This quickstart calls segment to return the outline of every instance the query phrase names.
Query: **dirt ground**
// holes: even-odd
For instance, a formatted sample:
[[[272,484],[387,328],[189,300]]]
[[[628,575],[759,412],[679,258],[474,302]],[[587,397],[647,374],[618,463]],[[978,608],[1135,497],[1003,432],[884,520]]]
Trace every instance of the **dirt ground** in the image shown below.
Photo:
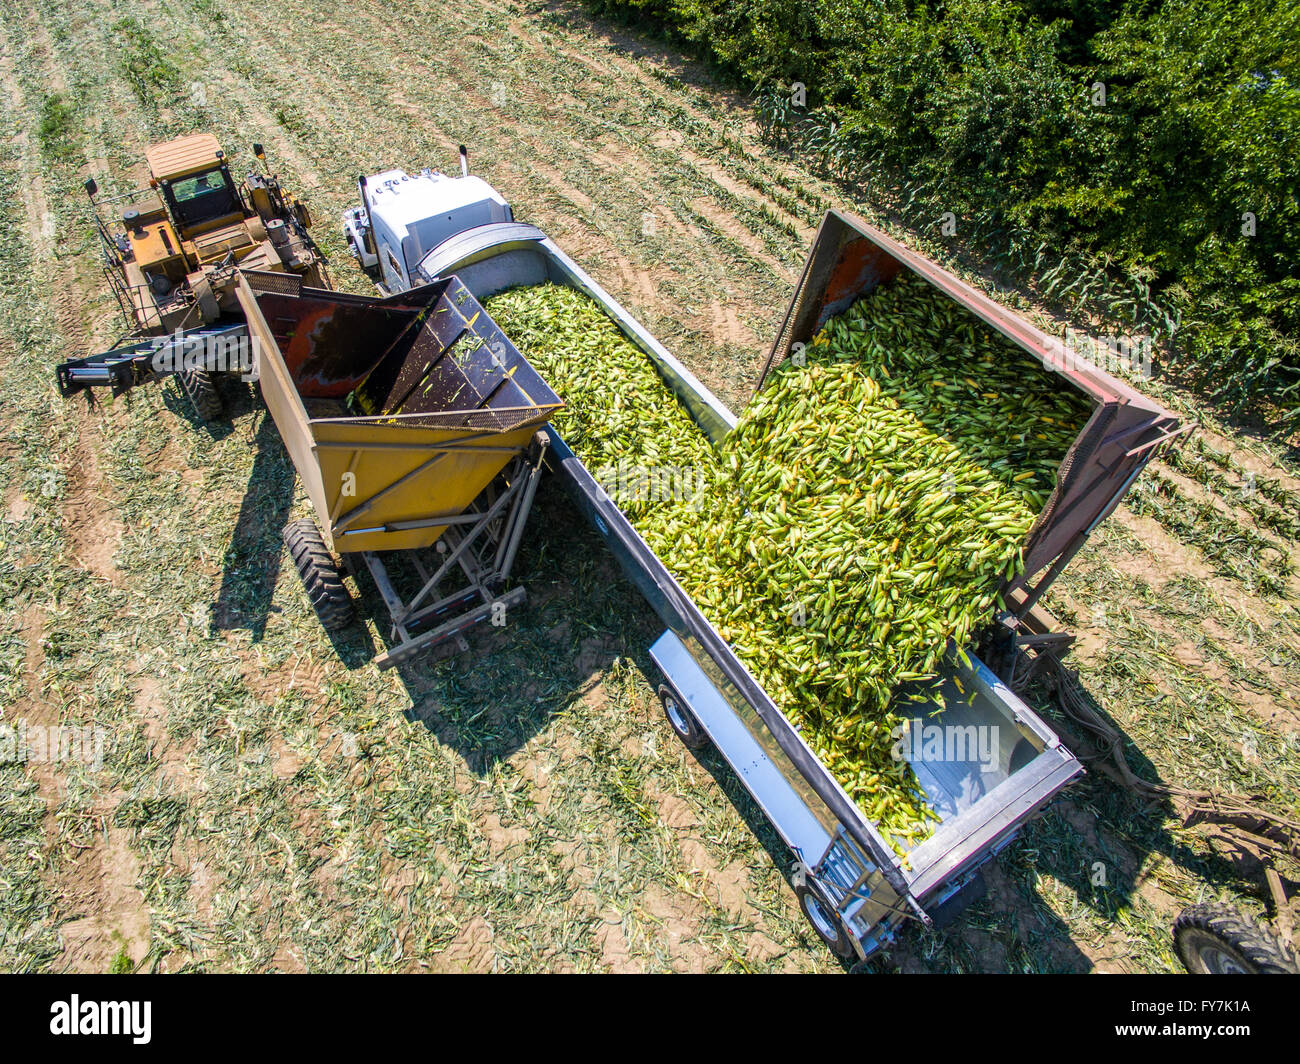
[[[761,140],[745,99],[657,43],[600,23],[565,3],[404,3],[399,19],[342,0],[92,0],[74,7],[34,0],[0,26],[0,192],[8,220],[0,239],[0,357],[8,386],[0,414],[0,705],[3,723],[104,729],[104,764],[0,763],[0,968],[7,970],[837,971],[842,967],[806,927],[785,877],[790,855],[721,758],[685,751],[661,717],[648,650],[658,623],[554,483],[543,486],[519,562],[530,604],[506,629],[474,632],[469,655],[432,656],[383,674],[368,662],[387,637],[372,586],[352,586],[366,623],[331,641],[316,623],[281,544],[280,527],[309,508],[265,409],[246,384],[224,384],[230,420],[204,428],[172,384],[92,408],[57,396],[54,364],[105,347],[125,330],[106,286],[82,180],[94,175],[106,197],[142,185],[147,144],[200,129],[216,133],[243,173],[255,139],[312,207],[337,286],[370,290],[344,252],[336,218],[354,199],[356,176],[389,166],[453,168],[457,143],[469,144],[473,168],[559,243],[734,409],[746,402],[822,211],[835,204],[890,225],[883,208],[834,187]],[[1046,604],[1080,639],[1071,660],[1088,691],[1126,736],[1130,761],[1149,778],[1260,795],[1294,816],[1300,803],[1300,669],[1294,548],[1300,520],[1300,477],[1274,444],[1225,427],[1190,397],[1155,382],[1159,398],[1205,426],[1179,457],[1160,461],[1058,582]],[[1178,971],[1168,928],[1183,905],[1219,897],[1263,913],[1263,883],[1164,808],[1146,807],[1093,773],[1074,786],[986,869],[987,894],[943,932],[906,928],[877,971]],[[1070,742],[1070,728],[1046,703],[1041,709]]]

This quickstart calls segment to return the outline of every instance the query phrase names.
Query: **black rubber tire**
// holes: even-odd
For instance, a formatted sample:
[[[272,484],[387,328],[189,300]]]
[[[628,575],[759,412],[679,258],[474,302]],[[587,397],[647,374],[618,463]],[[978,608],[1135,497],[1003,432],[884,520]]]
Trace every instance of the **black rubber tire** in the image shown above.
[[[669,685],[663,684],[657,690],[668,723],[680,740],[690,749],[695,750],[706,746],[710,740],[686,702]]]
[[[329,631],[337,631],[349,625],[354,619],[353,603],[343,582],[338,565],[326,546],[314,522],[307,519],[292,521],[284,527],[283,538],[298,571],[308,597],[323,627]]]
[[[177,376],[182,388],[190,399],[200,419],[206,423],[220,418],[223,412],[223,404],[212,375],[207,369],[197,368],[178,372]]]
[[[804,916],[816,934],[836,956],[842,959],[854,959],[856,955],[847,930],[834,907],[817,888],[796,872],[792,885]]]
[[[1187,970],[1193,974],[1300,974],[1300,959],[1295,950],[1271,932],[1229,905],[1213,903],[1190,906],[1180,914],[1173,927],[1174,948]]]

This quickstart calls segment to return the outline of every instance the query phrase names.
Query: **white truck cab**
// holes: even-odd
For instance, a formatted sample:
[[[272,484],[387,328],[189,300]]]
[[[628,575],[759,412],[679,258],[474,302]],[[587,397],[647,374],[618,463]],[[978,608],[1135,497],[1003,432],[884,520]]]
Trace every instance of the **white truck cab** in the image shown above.
[[[477,226],[514,221],[509,203],[488,183],[468,173],[468,163],[462,147],[461,176],[453,177],[427,169],[413,175],[396,168],[358,179],[362,205],[343,212],[343,230],[351,253],[384,294],[393,295],[407,290],[415,285],[412,272],[423,256],[447,239]]]

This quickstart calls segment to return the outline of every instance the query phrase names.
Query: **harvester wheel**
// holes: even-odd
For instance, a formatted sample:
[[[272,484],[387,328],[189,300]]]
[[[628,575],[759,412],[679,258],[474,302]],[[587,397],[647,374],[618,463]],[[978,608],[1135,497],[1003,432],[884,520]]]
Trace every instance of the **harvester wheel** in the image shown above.
[[[658,694],[667,719],[673,731],[689,749],[699,749],[707,745],[709,739],[687,704],[672,688],[665,684],[659,687]]]
[[[323,627],[327,630],[334,631],[346,627],[354,618],[351,598],[342,580],[338,565],[326,546],[314,522],[304,519],[291,522],[284,528],[283,537],[301,578],[308,597]]]
[[[1185,908],[1175,922],[1173,930],[1175,949],[1187,970],[1193,974],[1300,974],[1300,956],[1279,938],[1229,905],[1206,903]]]
[[[177,376],[183,389],[189,397],[200,419],[206,422],[219,418],[223,411],[223,405],[214,380],[209,371],[200,368],[178,372]]]

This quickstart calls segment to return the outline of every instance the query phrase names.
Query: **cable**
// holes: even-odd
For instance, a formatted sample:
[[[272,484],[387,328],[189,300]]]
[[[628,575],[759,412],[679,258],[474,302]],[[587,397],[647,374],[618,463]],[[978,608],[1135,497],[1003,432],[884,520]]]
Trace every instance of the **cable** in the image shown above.
[[[1096,747],[1096,753],[1079,756],[1126,788],[1149,800],[1171,799],[1184,817],[1184,827],[1204,822],[1226,829],[1223,833],[1235,844],[1259,856],[1264,853],[1285,854],[1300,860],[1300,823],[1265,808],[1266,796],[1227,794],[1216,791],[1198,791],[1174,785],[1148,782],[1134,774],[1124,755],[1122,733],[1102,718],[1073,673],[1053,657],[1040,668],[1063,714],[1089,734]]]

